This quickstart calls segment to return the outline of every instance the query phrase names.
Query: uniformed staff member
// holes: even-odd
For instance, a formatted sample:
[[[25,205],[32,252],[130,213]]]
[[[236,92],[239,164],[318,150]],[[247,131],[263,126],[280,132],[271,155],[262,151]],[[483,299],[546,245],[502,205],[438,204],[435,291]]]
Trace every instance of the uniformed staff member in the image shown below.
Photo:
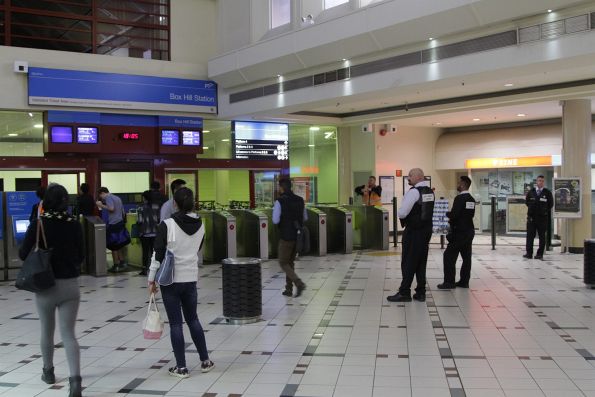
[[[537,231],[539,238],[539,247],[535,259],[543,260],[543,255],[545,247],[545,235],[549,220],[550,212],[553,207],[553,197],[551,191],[544,187],[545,180],[543,175],[539,175],[536,181],[537,187],[532,188],[527,194],[526,199],[526,204],[528,208],[527,217],[527,230],[526,253],[523,257],[529,259],[533,258],[533,242]]]
[[[421,302],[425,301],[426,267],[430,241],[432,234],[432,221],[435,198],[434,193],[425,179],[423,171],[416,167],[409,172],[409,183],[413,188],[406,193],[402,205],[398,211],[398,215],[404,228],[401,269],[403,279],[398,292],[394,295],[386,297],[389,302],[408,302],[412,301],[411,292],[411,285],[415,275],[417,282],[416,292],[412,298]]]
[[[363,185],[356,187],[355,192],[358,195],[362,196],[362,200],[364,205],[371,206],[381,206],[382,204],[381,199],[382,187],[376,185],[376,179],[374,176],[370,176],[367,185]]]
[[[444,277],[444,282],[436,287],[440,289],[451,289],[457,287],[468,288],[470,276],[472,260],[472,244],[475,233],[473,218],[475,214],[475,199],[469,192],[469,188],[471,184],[471,179],[466,176],[461,176],[457,188],[459,195],[455,198],[451,211],[446,213],[450,224],[450,231],[447,237],[448,241],[448,245],[443,255]],[[456,269],[456,263],[459,253],[463,261],[460,273],[460,281],[455,283]]]

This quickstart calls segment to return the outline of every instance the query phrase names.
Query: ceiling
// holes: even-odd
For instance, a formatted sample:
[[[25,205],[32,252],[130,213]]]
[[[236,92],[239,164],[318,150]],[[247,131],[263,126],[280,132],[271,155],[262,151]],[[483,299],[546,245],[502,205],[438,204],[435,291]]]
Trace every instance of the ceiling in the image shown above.
[[[36,112],[22,112],[0,111],[0,142],[42,142],[43,138],[43,118],[42,113]]]

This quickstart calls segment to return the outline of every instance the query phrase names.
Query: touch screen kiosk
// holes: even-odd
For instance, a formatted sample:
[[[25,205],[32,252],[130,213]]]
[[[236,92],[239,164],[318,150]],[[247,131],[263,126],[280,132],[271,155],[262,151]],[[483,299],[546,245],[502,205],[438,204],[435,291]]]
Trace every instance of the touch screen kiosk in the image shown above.
[[[18,253],[20,245],[24,239],[29,223],[29,219],[33,206],[39,202],[35,192],[6,192],[6,219],[7,223],[6,227],[7,231],[6,239],[7,253],[7,279],[11,280],[15,279],[22,265],[22,262],[19,257]]]

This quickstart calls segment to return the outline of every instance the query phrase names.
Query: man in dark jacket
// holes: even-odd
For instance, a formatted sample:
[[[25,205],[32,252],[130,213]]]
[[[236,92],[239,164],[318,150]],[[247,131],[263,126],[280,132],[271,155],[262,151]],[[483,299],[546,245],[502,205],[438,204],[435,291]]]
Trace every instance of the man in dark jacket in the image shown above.
[[[533,243],[535,238],[536,232],[539,236],[539,247],[535,256],[535,259],[543,260],[543,255],[545,248],[545,236],[550,214],[553,207],[553,196],[550,190],[544,187],[545,180],[543,175],[537,176],[536,185],[538,186],[532,188],[527,194],[526,199],[526,204],[528,208],[527,219],[527,228],[526,253],[523,257],[530,260],[533,256]]]
[[[87,183],[82,183],[80,186],[80,193],[77,197],[77,201],[76,210],[78,215],[89,216],[95,215],[95,210],[96,208],[95,201],[92,195],[89,194],[90,188]]]
[[[381,198],[382,190],[381,186],[376,185],[376,180],[375,176],[370,176],[367,185],[363,185],[356,187],[355,192],[358,195],[362,196],[362,200],[364,205],[369,206],[381,206],[382,204]]]
[[[457,188],[459,195],[455,198],[451,212],[446,212],[450,225],[450,232],[447,237],[449,243],[443,255],[444,273],[444,282],[436,287],[440,289],[451,289],[457,287],[468,288],[469,283],[472,259],[472,244],[475,233],[473,218],[475,214],[475,198],[468,192],[472,181],[466,176],[462,176],[459,181]],[[456,263],[459,253],[463,261],[460,273],[460,281],[455,283],[456,269]]]
[[[299,297],[306,287],[305,283],[298,277],[294,270],[295,266],[294,262],[297,254],[296,243],[298,235],[298,230],[303,224],[307,217],[304,200],[292,192],[291,187],[291,181],[287,178],[279,180],[280,195],[275,202],[273,210],[273,223],[279,226],[280,236],[278,250],[279,260],[280,266],[286,274],[286,288],[282,295],[289,296],[293,296],[293,283],[297,288],[295,297]]]

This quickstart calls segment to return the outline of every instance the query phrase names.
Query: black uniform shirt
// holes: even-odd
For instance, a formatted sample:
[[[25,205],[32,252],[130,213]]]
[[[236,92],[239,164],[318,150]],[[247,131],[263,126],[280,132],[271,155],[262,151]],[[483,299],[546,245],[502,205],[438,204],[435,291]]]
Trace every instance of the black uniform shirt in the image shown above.
[[[550,211],[553,207],[553,196],[550,190],[544,187],[538,195],[537,189],[533,188],[527,193],[526,200],[526,204],[528,208],[527,216],[532,220],[541,220],[546,221]]]
[[[454,200],[451,211],[446,214],[449,219],[449,221],[451,228],[451,232],[455,233],[467,232],[474,231],[473,219],[475,214],[475,204],[476,202],[473,196],[467,191],[462,191]]]

